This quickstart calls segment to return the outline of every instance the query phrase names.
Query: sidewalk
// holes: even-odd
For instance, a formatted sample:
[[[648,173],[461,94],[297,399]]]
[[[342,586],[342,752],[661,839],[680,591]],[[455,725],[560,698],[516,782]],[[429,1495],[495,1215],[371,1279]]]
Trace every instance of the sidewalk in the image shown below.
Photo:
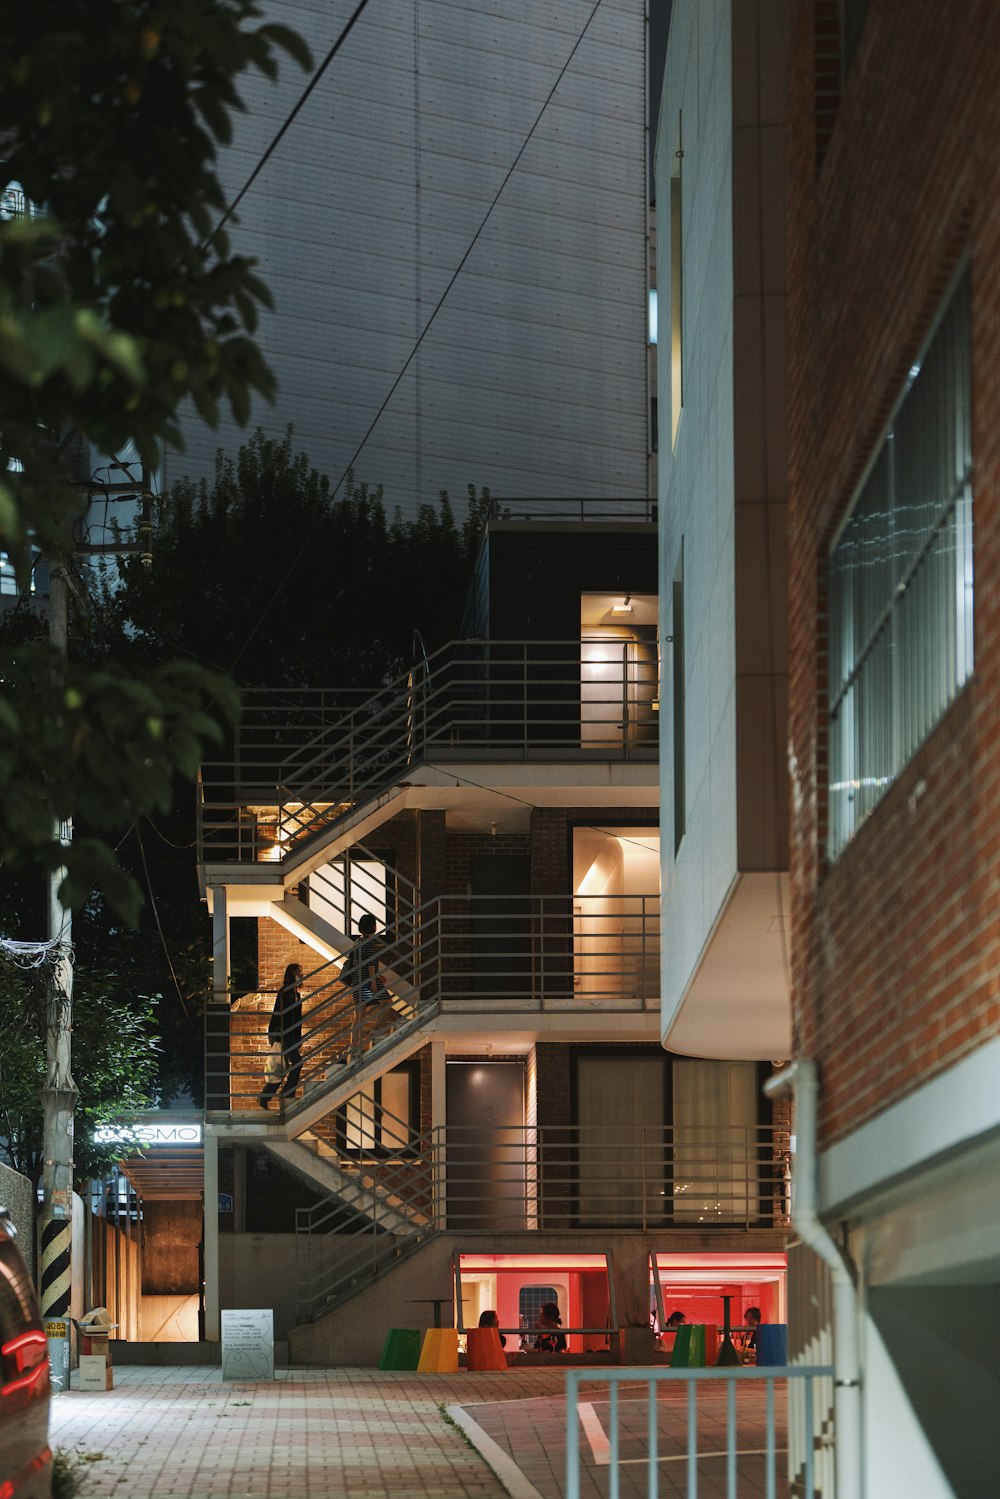
[[[80,1457],[81,1499],[244,1499],[301,1499],[363,1493],[373,1499],[502,1499],[507,1494],[533,1499],[532,1485],[519,1485],[517,1469],[507,1460],[505,1487],[445,1409],[483,1404],[509,1413],[512,1429],[502,1432],[508,1452],[532,1440],[533,1418],[521,1414],[525,1399],[563,1410],[563,1371],[534,1369],[495,1374],[423,1375],[366,1370],[279,1370],[273,1384],[222,1382],[219,1368],[116,1367],[113,1392],[71,1392],[53,1399],[49,1445]],[[549,1490],[543,1499],[561,1499],[561,1487]]]
[[[269,1383],[222,1382],[220,1368],[125,1366],[115,1368],[115,1391],[100,1394],[74,1390],[53,1399],[49,1444],[79,1458],[80,1499],[323,1499],[364,1494],[381,1499],[563,1499],[565,1471],[565,1371],[530,1367],[499,1373],[433,1375],[360,1369],[281,1369]],[[609,1434],[612,1426],[607,1385],[598,1367],[581,1388],[581,1499],[601,1499],[609,1493]],[[659,1492],[665,1497],[689,1493],[687,1389],[661,1387],[655,1403]],[[647,1499],[650,1404],[646,1389],[638,1384],[619,1391],[620,1463],[616,1469],[621,1499]],[[725,1388],[721,1382],[703,1390],[699,1398],[698,1494],[703,1499],[721,1499],[727,1488]],[[765,1390],[743,1386],[736,1458],[740,1496],[764,1496]],[[777,1402],[776,1451],[786,1451],[784,1391]],[[775,1499],[789,1493],[783,1472],[774,1489]]]

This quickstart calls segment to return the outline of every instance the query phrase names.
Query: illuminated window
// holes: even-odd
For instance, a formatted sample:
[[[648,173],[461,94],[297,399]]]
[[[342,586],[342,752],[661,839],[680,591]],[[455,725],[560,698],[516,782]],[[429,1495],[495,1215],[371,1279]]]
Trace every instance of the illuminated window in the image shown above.
[[[339,1148],[346,1154],[391,1157],[405,1154],[411,1150],[419,1127],[419,1065],[414,1062],[407,1062],[378,1078],[350,1098],[337,1112],[337,1135]]]
[[[671,348],[671,445],[675,445],[683,402],[683,252],[682,229],[682,170],[683,153],[681,139],[681,122],[678,116],[678,143],[672,159],[670,183],[670,259],[671,273],[670,296]]]
[[[968,272],[962,275],[922,359],[911,370],[896,411],[829,561],[829,850],[835,856],[850,839],[965,683],[973,670],[973,581],[970,288]]]
[[[685,737],[685,707],[686,703],[684,637],[684,542],[682,538],[672,589],[672,719],[674,854],[678,852],[686,830]]]

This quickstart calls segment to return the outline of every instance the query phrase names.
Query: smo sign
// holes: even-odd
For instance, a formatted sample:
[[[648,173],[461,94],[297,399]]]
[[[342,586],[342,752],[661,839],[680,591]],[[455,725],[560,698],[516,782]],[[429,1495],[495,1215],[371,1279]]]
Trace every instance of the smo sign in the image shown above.
[[[202,1144],[202,1126],[198,1124],[159,1124],[138,1124],[127,1126],[101,1126],[94,1131],[93,1139],[95,1143],[152,1146],[192,1146]]]

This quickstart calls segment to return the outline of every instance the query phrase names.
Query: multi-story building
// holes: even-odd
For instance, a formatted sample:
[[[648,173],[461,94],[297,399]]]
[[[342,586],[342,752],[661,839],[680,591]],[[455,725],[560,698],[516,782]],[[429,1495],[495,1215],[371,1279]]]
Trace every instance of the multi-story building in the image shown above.
[[[674,0],[657,144],[658,278],[661,293],[660,594],[665,637],[662,778],[664,909],[663,1040],[671,1049],[701,1057],[766,1060],[787,1057],[791,1042],[786,933],[788,847],[785,754],[787,705],[784,191],[786,6],[776,0],[714,7]]]
[[[519,0],[486,6],[454,0],[378,0],[366,7],[254,180],[226,230],[237,250],[254,258],[276,304],[261,316],[258,340],[279,381],[276,405],[256,404],[251,420],[279,438],[293,422],[296,445],[335,483],[352,463],[358,482],[384,486],[388,501],[409,513],[444,489],[463,504],[469,484],[498,496],[648,497],[653,483],[652,358],[646,326],[650,286],[647,117],[648,37],[645,0],[570,0],[556,8]],[[219,154],[219,177],[231,201],[246,185],[304,90],[308,79],[289,61],[277,81],[249,76],[241,84],[247,111],[235,118],[233,143]],[[167,455],[164,479],[212,477],[217,448],[234,453],[241,434],[230,420],[211,430],[190,409],[183,419],[185,450]],[[266,17],[300,31],[320,65],[354,9],[354,4],[267,0]]]
[[[619,1326],[643,1328],[641,1355],[652,1357],[648,1318],[681,1307],[693,1321],[718,1322],[756,1303],[772,1322],[786,1317],[787,1106],[762,1096],[767,1058],[787,1054],[787,991],[773,997],[767,1026],[736,1044],[736,1015],[714,1013],[733,1045],[722,1051],[661,1028],[661,948],[657,525],[648,492],[646,293],[654,280],[642,125],[646,51],[639,3],[593,7],[573,5],[557,19],[514,3],[504,25],[470,8],[417,2],[393,42],[393,70],[371,55],[360,84],[399,87],[408,163],[430,164],[427,131],[452,132],[470,93],[448,87],[433,111],[412,48],[432,64],[433,89],[453,77],[455,48],[477,79],[477,119],[504,56],[529,43],[535,55],[504,71],[502,114],[539,107],[567,57],[568,66],[508,186],[526,198],[500,218],[503,244],[519,247],[516,277],[497,249],[485,283],[491,308],[432,349],[405,412],[389,407],[357,472],[419,495],[474,478],[499,493],[549,493],[557,499],[498,504],[483,541],[461,639],[369,694],[275,692],[249,698],[233,760],[203,768],[199,863],[214,927],[217,996],[208,1016],[204,1170],[204,1336],[217,1340],[221,1309],[273,1306],[277,1332],[302,1360],[373,1361],[388,1327],[430,1321],[433,1302],[468,1325],[486,1305],[517,1331],[546,1299],[560,1303],[573,1354],[610,1354]],[[310,289],[309,327],[288,324],[289,359],[278,371],[310,458],[336,473],[347,439],[330,448],[322,399],[339,329],[388,325],[386,238],[365,250],[375,285],[334,316],[348,281]],[[767,813],[779,798],[743,770],[741,842],[729,869],[735,925],[752,926],[766,909],[766,992],[780,967],[783,848]],[[301,1094],[279,1114],[258,1108],[268,1060],[267,1015],[290,961],[306,967]],[[346,1065],[355,1001],[340,974],[363,911],[378,919],[394,1013],[365,1056]],[[685,767],[695,822],[735,804],[735,748],[721,754],[727,719],[711,747],[692,720]],[[690,941],[723,889],[717,868],[694,919],[668,859],[669,1016],[699,964]],[[441,185],[449,146],[414,200],[396,202],[431,247],[452,242],[426,232],[430,211],[467,212],[470,203]],[[400,160],[378,144],[389,118],[383,110],[358,147],[373,156],[365,191],[382,218]],[[279,304],[298,272],[282,223],[252,229]],[[382,372],[391,341],[351,337],[343,410]],[[258,988],[231,1007],[231,936],[251,921],[258,946]],[[782,663],[743,668],[757,710],[740,721],[775,728],[763,704],[781,692]],[[308,149],[346,193],[331,133],[318,130]],[[764,514],[742,510],[758,539],[781,514],[774,495]],[[162,1234],[184,1231],[192,1265],[196,1247],[189,1207]],[[677,582],[670,573],[674,664],[681,656]],[[409,244],[410,276],[423,286],[419,245]],[[724,968],[747,963],[731,933]],[[329,348],[298,358],[319,327]],[[610,308],[628,309],[619,350]],[[543,311],[523,286],[549,285]],[[477,148],[478,129],[461,138],[459,156]],[[446,9],[450,32],[429,36]]]
[[[205,1336],[217,1338],[221,1308],[270,1307],[295,1359],[372,1362],[390,1326],[429,1325],[433,1302],[468,1325],[489,1305],[512,1332],[533,1323],[540,1300],[558,1301],[574,1354],[613,1355],[619,1326],[640,1326],[650,1357],[649,1317],[682,1306],[694,1320],[722,1321],[725,1294],[735,1323],[746,1303],[783,1318],[787,1134],[784,1114],[762,1101],[754,1062],[729,1063],[722,1093],[717,1063],[664,1053],[659,1043],[660,949],[656,524],[643,501],[633,515],[558,505],[497,514],[483,538],[463,639],[416,663],[402,679],[363,699],[327,692],[264,695],[250,702],[234,760],[203,767],[200,859],[216,937],[216,1001],[208,1017],[204,1159]],[[291,961],[306,968],[300,1092],[278,1112],[261,1110],[273,997]],[[377,917],[392,1008],[360,1059],[352,1045],[355,997],[340,975],[362,912]],[[257,922],[260,989],[230,1005],[227,951],[234,920]],[[750,1092],[756,1101],[750,1114],[730,1106]]]
[[[796,7],[790,38],[788,273],[792,963],[796,1051],[815,1065],[818,1079],[818,1216],[834,1237],[856,1290],[861,1444],[861,1493],[984,1496],[997,1487],[993,1421],[1000,1392],[991,1326],[1000,1282],[1000,1054],[997,751],[1000,711],[996,672],[997,316],[1000,216],[1000,15],[991,3],[878,0],[840,5],[818,1]]]

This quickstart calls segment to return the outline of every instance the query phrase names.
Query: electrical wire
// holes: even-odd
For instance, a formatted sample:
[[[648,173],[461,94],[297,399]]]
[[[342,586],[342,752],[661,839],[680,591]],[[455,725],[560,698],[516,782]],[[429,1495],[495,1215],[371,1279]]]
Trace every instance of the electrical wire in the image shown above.
[[[336,496],[405,375],[458,277],[465,266],[510,179],[518,165],[568,68],[585,37],[603,0],[596,0],[587,19],[574,42],[520,147],[495,193],[455,270],[446,285],[391,386],[331,492],[331,498]],[[319,516],[305,534],[298,550],[267,601],[260,610],[248,635],[229,668],[231,673],[251,644],[264,620],[280,597],[297,568],[323,518]]]
[[[488,783],[483,783],[466,776],[455,773],[449,768],[448,775],[457,783],[477,789],[489,792],[497,796],[510,800],[531,810],[535,810],[539,805],[515,794],[501,789]],[[614,837],[623,843],[629,844],[645,852],[649,851],[647,845],[636,838],[630,838],[614,832],[612,829],[585,822],[581,822],[574,818],[574,826],[597,832],[605,836]]]
[[[161,832],[147,815],[143,813],[143,819],[162,842],[170,848],[180,851],[184,851],[196,847],[197,839],[193,839],[183,844],[178,844],[169,839]]]
[[[319,82],[368,4],[368,0],[359,0],[357,6],[276,134],[259,159],[240,191],[227,207],[218,222],[200,247],[201,252],[207,250],[249,190]]]
[[[133,824],[140,852],[151,907],[169,970],[185,1019],[190,1020],[190,1016],[174,967],[161,922],[147,862],[137,818]]]

